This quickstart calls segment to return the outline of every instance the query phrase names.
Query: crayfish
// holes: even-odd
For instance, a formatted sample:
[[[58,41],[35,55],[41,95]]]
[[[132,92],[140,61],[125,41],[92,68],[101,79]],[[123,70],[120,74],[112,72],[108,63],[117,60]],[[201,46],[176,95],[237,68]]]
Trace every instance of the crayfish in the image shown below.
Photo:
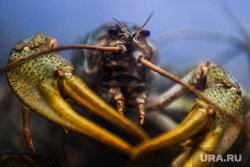
[[[83,39],[79,45],[74,45],[58,47],[56,40],[44,34],[36,34],[17,43],[10,53],[11,54],[8,64],[5,69],[9,86],[22,103],[24,132],[27,143],[35,154],[35,147],[32,142],[32,133],[29,129],[29,116],[32,111],[60,126],[66,131],[71,130],[91,138],[131,158],[131,162],[137,161],[153,152],[188,142],[195,143],[196,147],[192,151],[188,149],[177,157],[168,161],[174,166],[211,166],[214,162],[202,162],[200,157],[210,154],[225,154],[232,146],[240,134],[243,124],[243,107],[242,92],[239,85],[222,67],[210,62],[200,65],[182,80],[170,74],[157,66],[157,60],[158,52],[155,45],[149,38],[150,32],[143,29],[149,20],[145,22],[143,26],[130,26],[115,19],[118,24],[106,24]],[[159,134],[155,137],[150,135],[147,128],[143,129],[143,125],[147,120],[144,115],[165,110],[171,103],[190,92],[198,96],[190,112],[180,124],[170,128],[168,132]],[[126,134],[121,135],[109,127],[103,127],[93,120],[84,117],[73,109],[76,104],[86,110],[92,112],[108,122]],[[159,74],[178,83],[156,97],[150,93],[157,79]],[[57,52],[66,49],[79,49],[72,54],[74,66]],[[125,136],[135,137],[136,142],[130,142]],[[169,122],[163,120],[161,126],[170,127]],[[164,114],[159,113],[158,117],[165,118]],[[126,118],[132,112],[133,118]],[[189,144],[184,144],[186,148]],[[132,120],[136,117],[139,119]]]

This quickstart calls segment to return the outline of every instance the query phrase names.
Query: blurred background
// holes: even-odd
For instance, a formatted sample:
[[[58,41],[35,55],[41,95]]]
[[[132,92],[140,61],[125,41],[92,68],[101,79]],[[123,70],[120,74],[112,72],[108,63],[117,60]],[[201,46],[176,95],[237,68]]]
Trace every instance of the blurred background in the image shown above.
[[[112,17],[122,21],[142,25],[153,10],[154,14],[145,28],[151,31],[151,37],[157,44],[165,34],[177,29],[187,29],[194,28],[227,33],[243,39],[247,37],[239,31],[241,30],[225,8],[223,1],[213,0],[206,1],[188,0],[176,0],[178,1],[164,0],[153,1],[147,0],[138,0],[134,1],[130,0],[125,1],[109,0],[105,0],[101,1],[97,0],[74,0],[70,1],[66,0],[55,0],[51,1],[47,0],[40,1],[26,0],[22,1],[14,0],[8,1],[0,0],[0,51],[1,49],[0,63],[1,67],[6,64],[9,56],[10,49],[19,41],[38,32],[42,32],[51,36],[58,40],[59,45],[73,44],[79,36],[83,36],[103,24],[109,22],[113,22]],[[210,40],[211,41],[201,40],[179,40],[176,42],[163,42],[159,48],[161,64],[165,66],[168,65],[172,67],[179,68],[187,65],[193,62],[211,60],[223,65],[243,86],[245,89],[250,90],[248,84],[250,80],[248,54],[243,51],[239,54],[233,54],[233,58],[225,63],[226,60],[218,59],[220,56],[227,59],[225,55],[236,47],[227,43]],[[250,1],[246,0],[228,0],[226,2],[230,7],[238,20],[242,22],[246,28],[249,28],[250,18]],[[68,58],[70,50],[62,54]],[[6,78],[1,77],[1,80]]]

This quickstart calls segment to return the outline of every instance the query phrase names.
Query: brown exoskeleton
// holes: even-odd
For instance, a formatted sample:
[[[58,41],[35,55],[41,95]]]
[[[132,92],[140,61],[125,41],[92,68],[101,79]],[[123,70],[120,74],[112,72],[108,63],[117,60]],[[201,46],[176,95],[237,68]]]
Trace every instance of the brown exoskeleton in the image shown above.
[[[24,126],[24,133],[30,148],[35,152],[32,142],[28,125],[28,113],[32,110],[47,119],[67,129],[83,134],[128,155],[134,159],[141,158],[143,154],[171,146],[180,144],[190,139],[195,139],[198,135],[198,149],[194,149],[194,154],[181,158],[182,162],[177,164],[181,166],[190,166],[194,163],[198,166],[209,165],[213,162],[200,162],[200,154],[225,154],[237,138],[243,123],[243,103],[241,97],[241,91],[238,85],[223,68],[211,63],[202,64],[192,74],[187,76],[183,81],[161,69],[156,66],[157,51],[153,43],[148,40],[149,31],[142,29],[148,21],[141,27],[134,27],[130,28],[122,23],[107,25],[91,34],[83,41],[84,45],[75,45],[63,47],[56,47],[56,41],[43,34],[37,34],[18,43],[11,51],[11,57],[6,68],[7,78],[11,88],[23,104]],[[122,115],[126,107],[135,108],[139,111],[142,124],[144,120],[144,110],[153,112],[160,111],[172,102],[190,91],[199,97],[187,118],[178,126],[168,133],[164,133],[155,138],[150,138],[147,132]],[[139,139],[140,144],[135,146],[116,134],[83,117],[74,111],[70,105],[65,101],[64,97],[69,97],[81,106],[94,113],[131,135]],[[155,75],[154,71],[169,78],[180,84],[159,95],[157,102],[146,106],[144,101],[157,101],[152,97],[146,97]],[[82,79],[76,76],[72,64],[60,56],[56,51],[69,48],[88,49],[79,51],[73,61],[78,70],[76,73],[84,79],[94,77],[94,83],[89,82],[101,98],[91,91]],[[106,103],[114,104],[118,112]],[[162,124],[168,127],[168,121]],[[205,92],[202,94],[197,88]]]

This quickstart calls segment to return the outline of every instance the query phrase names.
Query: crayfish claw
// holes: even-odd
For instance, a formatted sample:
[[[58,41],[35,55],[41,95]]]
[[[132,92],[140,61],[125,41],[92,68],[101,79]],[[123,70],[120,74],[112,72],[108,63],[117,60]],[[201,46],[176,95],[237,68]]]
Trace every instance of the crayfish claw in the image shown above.
[[[123,117],[118,113],[113,108],[108,105],[101,99],[89,89],[85,83],[78,77],[74,75],[64,75],[60,77],[59,82],[59,87],[61,92],[72,99],[77,103],[82,106],[86,108],[90,111],[98,115],[111,123],[115,125],[139,139],[143,141],[147,140],[148,139],[148,135],[141,129],[139,127]]]
[[[119,114],[102,100],[93,92],[89,88],[80,78],[74,75],[74,69],[72,64],[65,59],[57,52],[43,53],[56,46],[56,40],[53,40],[44,34],[35,34],[35,35],[19,42],[12,50],[6,71],[6,76],[10,87],[23,104],[29,107],[23,107],[24,129],[24,134],[29,147],[35,152],[32,142],[29,127],[29,117],[26,111],[33,111],[47,119],[67,129],[75,131],[125,153],[131,153],[132,149],[130,144],[115,134],[82,116],[73,110],[71,106],[65,100],[63,95],[69,97],[82,106],[98,115],[122,129],[140,140],[144,141],[148,139],[148,135],[139,127],[123,117]],[[40,52],[44,54],[36,56]]]

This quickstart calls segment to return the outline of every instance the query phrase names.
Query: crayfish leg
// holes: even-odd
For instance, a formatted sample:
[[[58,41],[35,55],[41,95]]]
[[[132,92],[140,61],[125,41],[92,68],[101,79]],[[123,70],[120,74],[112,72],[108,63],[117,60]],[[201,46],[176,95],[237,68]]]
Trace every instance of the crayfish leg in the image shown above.
[[[116,105],[116,108],[118,112],[119,112],[122,116],[125,110],[124,97],[120,90],[118,89],[120,88],[111,88],[110,91],[111,97],[113,97],[115,101]]]
[[[29,147],[35,155],[36,152],[33,144],[30,130],[29,125],[30,120],[31,110],[30,108],[24,105],[22,105],[22,110],[23,126],[23,130],[24,136]]]
[[[140,115],[140,124],[143,124],[145,115],[145,106],[146,94],[144,93],[140,94],[136,99],[137,105],[138,103],[138,108]]]

